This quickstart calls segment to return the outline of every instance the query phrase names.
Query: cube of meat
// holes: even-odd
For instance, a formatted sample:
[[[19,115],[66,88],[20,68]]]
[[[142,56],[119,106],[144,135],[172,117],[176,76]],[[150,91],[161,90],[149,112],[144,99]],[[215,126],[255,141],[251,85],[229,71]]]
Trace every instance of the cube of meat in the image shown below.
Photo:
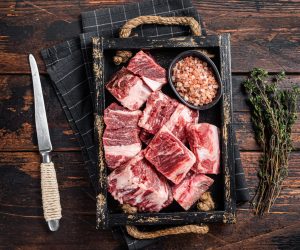
[[[181,182],[194,164],[196,159],[193,153],[177,138],[164,126],[159,131],[151,141],[146,150],[145,158],[156,167],[157,170],[174,183],[177,184]]]
[[[171,189],[166,180],[155,172],[149,162],[144,157],[143,152],[141,152],[125,165],[113,171],[108,177],[108,190],[114,198],[122,204],[128,204],[136,208],[140,211],[159,212],[163,208],[169,205],[173,201]]]
[[[106,85],[107,90],[125,107],[131,110],[137,110],[145,103],[152,91],[139,77],[135,75],[124,67],[118,71]]]
[[[190,148],[195,155],[197,160],[195,165],[191,169],[197,173],[210,174],[218,174],[220,171],[220,150],[219,133],[219,129],[215,126],[211,124],[205,123],[201,123],[197,124],[188,124],[186,127],[187,133],[187,137],[189,142]]]
[[[116,130],[105,130],[103,136],[103,142],[105,155],[105,159],[107,164],[110,169],[114,169],[122,165],[132,158],[140,152],[142,148],[142,145],[139,136],[140,129],[138,128],[132,129],[134,128],[123,128]]]
[[[156,63],[154,59],[150,56],[142,51],[139,51],[130,61],[127,67],[128,70],[141,77],[148,87],[153,91],[160,90],[163,85],[167,83],[166,72],[166,70]]]
[[[192,171],[187,174],[187,175],[179,184],[172,187],[172,191],[174,199],[180,204],[180,206],[187,210],[200,198],[203,193],[207,191],[212,184],[213,184],[214,180],[203,174],[198,174],[192,172]]]
[[[186,125],[189,123],[197,123],[199,118],[199,113],[197,110],[193,110],[184,105],[180,103],[178,105],[168,121],[168,122],[165,123],[165,125],[176,137],[184,143],[186,142]]]
[[[140,129],[137,124],[142,112],[140,110],[132,111],[122,107],[115,103],[113,103],[105,109],[104,114],[104,121],[106,125],[102,140],[103,142],[106,162],[109,168],[114,169],[120,166],[129,160],[136,155],[141,151],[142,145],[139,137]]]
[[[127,127],[127,128],[131,127],[136,128],[139,120],[142,114],[142,111],[138,110],[134,111],[129,110],[115,103],[113,103],[107,107],[104,112],[104,121],[106,125],[106,129],[118,129]]]
[[[160,91],[155,91],[150,95],[147,101],[146,106],[140,119],[138,125],[143,128],[149,133],[154,134],[156,134],[159,130],[169,119],[175,110],[178,104],[178,102],[164,94]]]

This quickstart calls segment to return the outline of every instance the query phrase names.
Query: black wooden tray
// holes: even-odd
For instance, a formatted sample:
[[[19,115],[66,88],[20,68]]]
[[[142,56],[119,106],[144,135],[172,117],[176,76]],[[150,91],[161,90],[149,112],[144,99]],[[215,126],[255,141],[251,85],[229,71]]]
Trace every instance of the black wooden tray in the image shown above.
[[[120,39],[93,38],[93,51],[94,65],[93,65],[95,85],[95,132],[99,147],[99,194],[97,194],[97,224],[99,228],[108,228],[113,226],[130,224],[137,225],[187,224],[196,223],[211,223],[216,222],[231,223],[235,223],[235,206],[233,140],[231,127],[232,119],[232,99],[231,76],[230,39],[229,34],[218,35],[203,37],[182,37],[167,39],[160,39],[140,38],[136,37],[132,38]],[[223,95],[217,105],[210,109],[205,111],[200,111],[200,122],[208,122],[218,126],[221,130],[221,174],[217,175],[208,175],[216,181],[210,189],[216,205],[216,210],[208,212],[200,212],[194,207],[185,212],[175,201],[168,207],[157,213],[139,213],[132,215],[123,213],[117,201],[115,201],[107,191],[107,168],[105,162],[102,141],[102,136],[104,128],[103,115],[103,110],[115,100],[112,96],[105,88],[105,83],[109,80],[113,73],[120,69],[121,66],[115,66],[112,60],[116,50],[130,50],[135,53],[141,49],[148,50],[160,65],[167,68],[174,57],[183,51],[191,49],[203,49],[214,55],[212,59],[218,68],[221,75],[224,91]],[[169,95],[176,98],[171,90],[170,86],[167,85],[161,90]]]

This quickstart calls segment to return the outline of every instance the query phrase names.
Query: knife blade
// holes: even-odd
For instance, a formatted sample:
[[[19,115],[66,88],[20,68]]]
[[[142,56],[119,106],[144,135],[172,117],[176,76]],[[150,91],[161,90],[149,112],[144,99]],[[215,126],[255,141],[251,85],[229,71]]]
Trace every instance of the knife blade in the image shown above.
[[[33,86],[34,96],[35,118],[36,129],[37,135],[38,145],[39,151],[42,157],[41,170],[41,175],[42,197],[43,205],[44,217],[47,222],[48,226],[51,231],[57,231],[59,227],[59,221],[61,217],[61,208],[58,187],[54,165],[51,159],[52,144],[51,143],[47,119],[41,83],[39,73],[38,67],[34,57],[31,53],[29,56],[29,62],[31,70]]]
[[[46,114],[42,89],[39,73],[38,69],[37,64],[34,57],[30,53],[29,58],[32,76],[34,95],[35,117],[36,128],[38,143],[39,151],[41,152],[50,153],[52,150],[52,146],[50,138],[47,119]]]

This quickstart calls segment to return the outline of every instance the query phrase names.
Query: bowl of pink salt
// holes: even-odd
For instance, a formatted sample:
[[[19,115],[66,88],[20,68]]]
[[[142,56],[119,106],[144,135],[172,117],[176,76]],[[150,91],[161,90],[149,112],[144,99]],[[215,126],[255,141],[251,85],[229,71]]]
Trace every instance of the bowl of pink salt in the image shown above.
[[[214,106],[219,100],[222,95],[222,81],[220,75],[216,66],[212,60],[202,52],[195,50],[188,50],[176,56],[171,63],[168,69],[168,80],[171,87],[179,99],[186,105],[191,108],[199,110],[205,110]]]

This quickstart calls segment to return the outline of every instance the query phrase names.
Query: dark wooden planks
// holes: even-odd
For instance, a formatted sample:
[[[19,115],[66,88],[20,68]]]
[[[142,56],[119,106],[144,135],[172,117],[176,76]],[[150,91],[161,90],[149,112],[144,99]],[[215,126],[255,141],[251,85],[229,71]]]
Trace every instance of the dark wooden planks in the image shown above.
[[[31,202],[25,204],[29,206],[36,205],[40,198],[39,195],[40,176],[39,169],[40,157],[37,152],[0,152],[0,169],[3,174],[1,176],[1,192],[0,197],[1,203],[9,198],[9,202],[17,202],[20,206],[25,198]],[[81,156],[81,152],[56,152],[53,157],[53,161],[56,163],[56,167],[58,174],[58,181],[63,192],[74,188],[89,187],[88,179]],[[290,157],[289,176],[286,182],[284,183],[284,187],[275,208],[280,211],[291,210],[297,211],[300,201],[300,180],[300,171],[298,166],[300,165],[300,152],[293,152]],[[241,158],[252,196],[257,183],[256,173],[260,152],[241,152]],[[65,197],[66,204],[65,205],[71,209],[74,205],[81,211],[84,207],[84,199],[80,200],[76,199],[72,201]],[[29,196],[28,192],[33,192]],[[15,192],[19,195],[14,195]],[[285,204],[287,206],[280,206]]]
[[[50,13],[56,11],[56,13],[66,13],[71,15],[77,12],[77,11],[100,7],[105,7],[110,5],[134,2],[138,0],[108,0],[86,1],[71,2],[71,1],[56,0],[55,2],[51,1],[31,0],[33,1],[18,1],[17,3],[13,0],[7,0],[0,3],[0,9],[7,12],[9,16],[13,16],[14,12],[16,17],[21,15],[25,15],[30,11],[37,13],[49,11]],[[250,13],[254,14],[259,11],[274,16],[276,16],[275,10],[280,10],[280,14],[292,15],[300,12],[300,8],[297,1],[293,1],[285,2],[287,1],[267,2],[254,2],[250,0],[243,1],[229,0],[225,1],[219,0],[213,1],[205,0],[203,1],[194,1],[194,5],[200,8],[204,11],[213,11],[217,8],[221,11],[230,11],[236,13]]]
[[[290,1],[283,2],[281,1],[274,2],[256,1],[197,1],[195,4],[202,15],[209,33],[211,32],[215,33],[227,32],[231,32],[232,56],[232,64],[233,72],[245,72],[255,67],[263,67],[271,71],[276,72],[284,70],[291,72],[299,72],[299,66],[300,62],[299,58],[300,52],[299,48],[300,34],[300,29],[298,24],[300,19],[300,10],[299,6],[296,2]]]
[[[21,150],[33,150],[37,149],[37,142],[35,129],[34,116],[33,96],[32,81],[30,75],[0,75],[0,86],[1,90],[0,97],[0,135],[1,139],[0,146],[0,150],[12,151]],[[76,139],[67,121],[63,111],[48,77],[43,75],[41,78],[49,127],[52,142],[54,146],[55,150],[79,150]]]
[[[282,249],[287,249],[299,245],[300,239],[298,232],[299,223],[295,221],[283,222],[273,227],[270,225],[275,224],[274,221],[278,221],[283,216],[274,215],[268,216],[270,217],[264,221],[269,221],[264,224],[254,218],[250,215],[246,213],[242,216],[246,217],[248,215],[249,220],[243,217],[247,224],[239,229],[235,230],[234,226],[229,226],[225,228],[221,225],[217,225],[213,227],[210,227],[210,232],[206,235],[202,236],[188,235],[171,236],[167,239],[155,245],[161,249],[182,249],[186,250],[207,249],[277,249],[282,246]],[[253,234],[251,229],[256,227],[264,229],[257,235]],[[243,235],[247,235],[248,238],[244,239]]]
[[[233,93],[231,94],[233,95],[234,111],[249,111],[249,107],[246,102],[246,94],[243,87],[243,81],[247,79],[248,71],[247,74],[239,75],[233,75],[232,80]],[[287,74],[285,79],[280,83],[280,88],[284,89],[288,89],[295,85],[300,86],[300,75],[296,74],[298,75]],[[300,111],[300,100],[298,100],[298,111]],[[269,74],[271,75],[271,79],[270,80],[276,76],[273,74]]]
[[[254,131],[252,127],[251,121],[251,117],[250,112],[244,111],[236,111],[235,113],[234,111],[233,123],[233,127],[235,130],[238,142],[239,148],[240,150],[247,151],[260,150],[260,149],[255,140]],[[300,112],[297,113],[298,117],[295,124],[294,124],[292,132],[292,138],[294,150],[299,150],[300,148]]]
[[[219,1],[194,1],[195,5],[201,14],[205,22],[208,34],[230,32],[232,48],[232,72],[246,72],[255,67],[263,67],[274,72],[284,70],[291,72],[300,72],[300,52],[299,48],[300,34],[299,24],[300,20],[300,11],[296,3],[291,1],[281,1],[273,3],[246,1]],[[40,49],[51,46],[79,34],[81,28],[78,18],[81,12],[125,1],[93,1],[75,2],[57,1],[53,3],[39,0],[37,1],[8,1],[0,5],[0,27],[1,31],[0,44],[2,51],[0,55],[0,72],[28,73],[27,54],[32,52],[38,56]],[[42,65],[41,59],[38,57],[38,63]],[[41,67],[42,72],[45,72],[45,68]]]
[[[94,194],[82,162],[81,154],[77,152],[63,152],[55,153],[53,157],[56,167],[61,196],[63,212],[63,217],[60,230],[54,234],[48,233],[42,214],[40,187],[39,170],[40,159],[38,154],[33,152],[0,152],[0,173],[0,185],[1,189],[0,198],[0,247],[6,248],[10,247],[29,248],[64,248],[71,247],[76,249],[87,248],[115,249],[120,243],[113,239],[109,231],[96,231],[95,226],[95,207]],[[181,235],[165,239],[158,245],[154,245],[152,249],[156,247],[163,249],[191,249],[223,247],[231,248],[246,246],[259,246],[261,239],[266,247],[273,247],[277,245],[296,244],[298,240],[297,232],[299,213],[300,195],[299,191],[300,183],[300,174],[299,167],[300,152],[291,155],[289,176],[282,192],[271,213],[262,219],[253,215],[247,203],[238,209],[237,216],[238,223],[233,225],[210,225],[210,233],[204,236],[190,235]],[[252,195],[257,181],[255,171],[259,157],[259,152],[243,152],[241,156]]]
[[[33,150],[37,150],[34,120],[34,113],[31,77],[28,75],[0,75],[0,86],[1,90],[0,97],[0,134],[1,138],[0,143],[0,150],[6,151]],[[47,114],[52,142],[55,150],[63,151],[68,150],[79,150],[78,144],[74,135],[68,124],[51,84],[50,79],[46,76],[42,76],[41,79],[43,87]],[[238,75],[233,77],[233,107],[234,111],[233,124],[236,131],[240,149],[243,150],[259,150],[254,138],[250,117],[249,109],[245,101],[246,96],[242,91],[241,83],[247,77]],[[295,149],[300,149],[300,115],[293,128],[293,140]],[[290,81],[300,84],[300,76],[288,76],[288,80],[284,81],[281,87],[286,88],[291,86]],[[299,111],[300,109],[300,99],[299,101]]]
[[[63,249],[68,248],[81,249],[94,248],[115,249],[119,246],[108,231],[98,232],[94,230],[95,210],[86,172],[83,168],[80,152],[56,154],[55,158],[58,168],[59,182],[63,184],[65,214],[61,230],[54,234],[48,232],[42,217],[39,191],[39,158],[38,153],[0,152],[0,248],[45,249]],[[299,73],[299,18],[300,6],[297,1],[250,1],[220,0],[212,1],[194,1],[205,22],[208,33],[231,32],[233,72],[246,72],[254,66],[264,67],[273,72],[285,69],[289,72]],[[70,38],[80,30],[78,19],[80,12],[127,1],[106,0],[88,1],[44,1],[40,0],[22,1],[0,1],[0,73],[30,73],[26,55],[31,52],[37,56],[39,65],[45,74],[45,69],[38,55],[41,48],[48,47]],[[217,225],[211,228],[207,236],[184,235],[170,237],[153,246],[151,249],[178,249],[223,248],[227,249],[248,248],[279,248],[286,249],[299,245],[299,187],[299,151],[291,154],[290,171],[284,188],[271,214],[262,219],[253,216],[246,206],[238,210],[238,224],[227,226]],[[33,124],[32,106],[25,113],[23,96],[27,90],[31,91],[31,82],[28,76],[15,76],[5,75],[0,77],[0,115],[1,128],[6,127],[4,135],[11,139],[2,140],[4,134],[0,134],[0,151],[35,150],[32,134],[33,127],[13,133],[7,129],[8,125],[20,128],[19,118],[25,122],[25,128]],[[239,89],[241,77],[233,76],[235,91],[233,95],[235,112],[234,117],[240,148],[244,150],[258,150],[252,136],[249,112]],[[50,132],[53,138],[53,143],[56,150],[79,150],[57,101],[52,101],[53,110],[51,116],[57,120],[57,125],[50,121]],[[255,170],[259,156],[258,152],[242,152],[241,156],[252,193],[256,184]],[[299,118],[293,133],[299,133]],[[6,79],[7,83],[4,87],[2,78]],[[8,203],[4,208],[3,202]],[[296,137],[295,142],[300,142]]]

